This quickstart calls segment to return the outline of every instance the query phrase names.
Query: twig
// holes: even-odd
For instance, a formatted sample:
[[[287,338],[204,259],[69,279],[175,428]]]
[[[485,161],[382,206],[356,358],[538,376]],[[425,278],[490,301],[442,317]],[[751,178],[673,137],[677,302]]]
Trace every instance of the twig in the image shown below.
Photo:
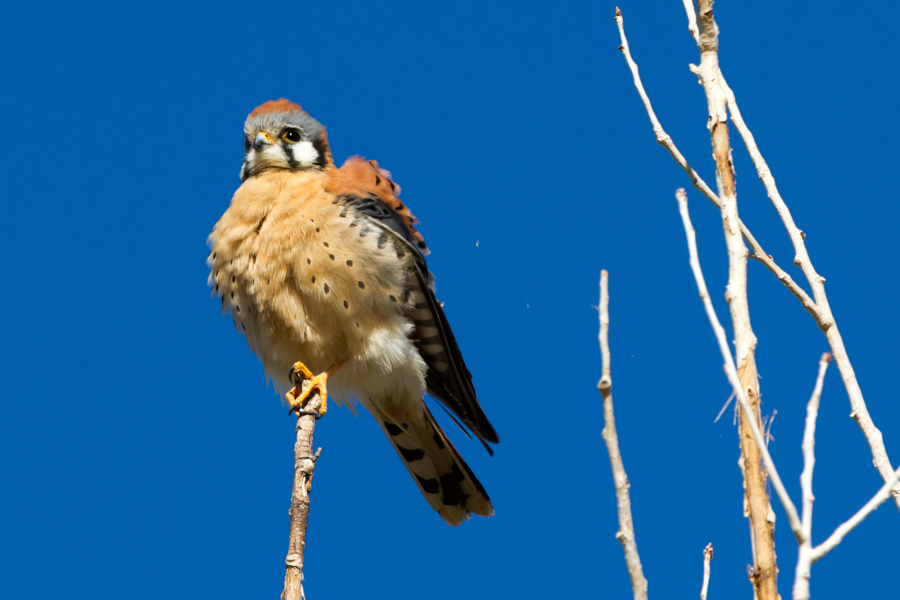
[[[645,91],[639,75],[638,66],[632,58],[624,30],[624,24],[621,12],[617,7],[615,19],[619,29],[621,42],[619,49],[623,54],[632,74],[635,86],[647,111],[657,142],[664,147],[688,175],[694,187],[706,196],[717,208],[721,209],[721,203],[718,197],[698,174],[692,169],[671,138],[663,129],[655,114],[648,96]],[[810,314],[817,318],[817,309],[813,300],[765,251],[746,226],[740,222],[741,232],[752,250],[751,257],[765,266],[801,303]],[[689,14],[694,14],[692,5]],[[685,0],[686,4],[690,4],[691,0]],[[697,22],[693,21],[695,28]]]
[[[624,29],[623,15],[617,6],[615,18],[620,34],[621,44],[618,49],[622,52],[631,71],[635,86],[642,100],[652,125],[657,142],[666,149],[689,176],[694,186],[711,200],[715,205],[719,206],[719,201],[716,195],[703,180],[689,165],[686,159],[677,148],[669,135],[665,132],[656,116],[640,78],[638,66],[632,58]]]
[[[758,429],[760,416],[758,379],[755,360],[757,339],[752,329],[747,294],[747,250],[742,240],[727,120],[726,98],[719,83],[718,46],[718,32],[712,9],[712,0],[698,0],[699,45],[700,57],[699,76],[707,98],[709,116],[708,125],[716,168],[716,181],[721,204],[721,212],[729,261],[729,277],[725,295],[730,310],[734,333],[735,357],[742,394],[746,394],[745,416],[739,422],[740,444],[743,461],[745,490],[753,537],[755,568],[751,578],[759,600],[774,600],[778,599],[777,584],[777,568],[774,544],[774,523],[769,518],[771,509],[766,488],[766,476],[759,464],[760,453],[765,450],[765,441],[754,440],[747,427]]]
[[[612,385],[610,370],[610,354],[608,340],[609,319],[608,306],[609,301],[608,286],[608,272],[602,269],[600,283],[600,302],[599,309],[600,329],[599,338],[602,360],[602,377],[597,386],[603,399],[604,421],[602,436],[606,444],[611,463],[616,493],[619,522],[619,530],[615,535],[623,547],[627,569],[631,582],[634,600],[648,600],[648,585],[643,573],[634,533],[629,493],[630,484],[627,477],[619,448],[613,408]]]
[[[795,571],[795,580],[792,594],[793,600],[805,600],[809,598],[809,585],[812,547],[811,540],[812,516],[814,499],[812,484],[815,459],[814,451],[816,422],[825,373],[832,356],[828,353],[823,353],[819,362],[819,369],[813,392],[807,407],[807,415],[803,437],[802,448],[804,460],[804,467],[800,478],[802,493],[802,539],[799,544],[798,559]]]
[[[770,441],[774,441],[774,437],[771,435],[771,431],[775,416],[777,415],[777,409],[773,409],[772,413],[769,417],[765,419],[765,432],[764,436],[766,441],[767,447]]]
[[[704,562],[704,566],[703,581],[700,596],[699,595],[700,600],[706,600],[710,575],[710,564],[713,557],[713,547],[710,542],[703,550]]]
[[[732,393],[728,398],[726,402],[720,410],[715,419],[714,418],[714,423],[718,422],[721,417],[730,404],[734,397],[734,393]]]
[[[825,334],[851,403],[851,417],[856,421],[868,443],[873,457],[873,463],[883,480],[887,480],[893,476],[893,468],[885,448],[882,434],[872,420],[832,312],[824,287],[825,279],[815,271],[805,246],[805,235],[796,225],[786,204],[780,195],[773,176],[738,108],[734,94],[719,70],[719,83],[726,96],[727,105],[732,121],[742,138],[755,166],[758,176],[762,182],[786,229],[795,251],[794,264],[800,267],[810,285],[815,301],[812,308],[795,293],[815,320],[818,326]],[[696,22],[691,0],[684,0],[689,25]],[[895,503],[900,510],[900,485],[891,492]]]
[[[725,331],[718,320],[710,298],[698,257],[696,242],[696,234],[689,217],[685,189],[679,189],[676,195],[686,234],[691,266],[706,313],[714,332],[721,353],[725,362],[724,370],[729,382],[734,390],[741,408],[749,418],[752,408],[737,375],[733,357],[731,356]],[[761,455],[775,490],[786,512],[791,529],[799,541],[802,534],[802,526],[796,508],[786,491],[772,459],[765,445],[762,433],[756,420],[747,418],[754,439],[761,451]]]
[[[695,42],[699,45],[700,42],[699,37],[699,32],[697,27],[696,18],[693,5],[693,0],[683,0],[683,3],[688,16],[688,30]]]
[[[309,497],[315,467],[321,448],[312,454],[313,437],[316,421],[315,415],[318,411],[321,401],[319,394],[315,393],[312,399],[307,402],[299,414],[296,429],[296,442],[294,448],[295,467],[290,509],[290,525],[289,548],[286,559],[285,586],[281,596],[282,600],[301,600],[305,598],[302,582],[304,578],[303,572],[306,536],[310,505]],[[310,386],[311,380],[303,380],[302,392]]]
[[[812,562],[816,562],[837,546],[845,536],[863,521],[866,517],[891,496],[893,486],[900,482],[900,468],[898,468],[879,490],[871,500],[849,519],[838,527],[823,543],[812,549]]]

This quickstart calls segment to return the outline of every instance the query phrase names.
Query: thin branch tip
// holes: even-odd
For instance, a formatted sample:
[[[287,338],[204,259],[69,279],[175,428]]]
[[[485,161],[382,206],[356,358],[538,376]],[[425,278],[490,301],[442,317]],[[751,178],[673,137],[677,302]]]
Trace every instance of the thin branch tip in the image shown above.
[[[839,526],[835,530],[825,541],[811,550],[811,562],[815,563],[840,544],[844,537],[855,528],[871,513],[891,497],[893,488],[900,480],[900,468],[898,468],[885,482],[875,495],[858,511],[849,519]]]
[[[598,336],[602,361],[602,376],[597,385],[602,397],[604,418],[604,425],[601,435],[605,442],[610,461],[616,495],[619,526],[616,537],[622,545],[626,564],[635,600],[647,600],[647,592],[648,584],[643,572],[635,539],[629,491],[630,485],[625,471],[617,436],[611,388],[610,362],[610,353],[608,340],[609,316],[608,272],[603,268],[600,279],[599,330]]]
[[[792,531],[799,536],[801,531],[801,522],[795,506],[789,497],[767,448],[754,411],[738,373],[724,329],[718,319],[711,301],[699,260],[696,241],[696,234],[689,215],[686,193],[676,193],[685,232],[689,253],[689,261],[705,311],[714,333],[724,362],[724,368],[727,378],[733,389],[745,418],[743,419],[758,450],[767,473],[788,517]],[[753,462],[745,457],[744,465]],[[755,569],[755,575],[759,574],[761,570]],[[754,583],[759,578],[754,577]]]
[[[701,592],[699,596],[700,600],[706,600],[711,570],[710,564],[713,557],[713,547],[710,542],[703,550],[704,562],[703,582]]]

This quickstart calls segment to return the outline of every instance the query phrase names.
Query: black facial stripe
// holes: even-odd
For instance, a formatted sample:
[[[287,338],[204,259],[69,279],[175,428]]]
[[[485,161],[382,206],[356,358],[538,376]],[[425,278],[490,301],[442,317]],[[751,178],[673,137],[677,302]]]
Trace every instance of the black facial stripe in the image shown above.
[[[316,151],[317,155],[316,159],[314,163],[318,168],[322,169],[326,167],[327,144],[323,138],[320,136],[313,140],[313,146]]]
[[[281,146],[287,158],[289,167],[292,169],[298,167],[299,165],[298,161],[294,158],[293,150],[290,144],[283,144]]]
[[[311,134],[302,128],[293,125],[282,130],[279,139],[275,140],[275,146],[281,149],[284,153],[285,165],[281,167],[280,162],[274,157],[268,160],[261,162],[260,152],[254,153],[251,161],[251,154],[254,142],[251,137],[245,135],[244,144],[244,158],[241,171],[241,181],[245,181],[263,171],[272,168],[286,168],[291,171],[310,170],[324,170],[330,162],[329,158],[328,145],[323,132],[315,132]],[[305,140],[313,145],[316,155],[312,163],[302,163],[295,155],[294,145]],[[296,131],[301,138],[296,142],[284,141],[281,137],[286,131]],[[252,128],[253,131],[272,131],[269,127]]]

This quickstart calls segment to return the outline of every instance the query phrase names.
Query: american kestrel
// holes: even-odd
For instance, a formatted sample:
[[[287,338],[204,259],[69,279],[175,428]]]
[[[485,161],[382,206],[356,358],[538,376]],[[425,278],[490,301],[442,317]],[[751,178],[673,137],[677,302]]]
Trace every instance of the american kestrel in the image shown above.
[[[314,387],[327,401],[326,388],[336,397],[356,397],[375,418],[430,506],[454,527],[472,514],[487,516],[495,513],[487,493],[435,420],[423,398],[425,392],[437,398],[485,444],[500,441],[480,406],[468,371],[440,303],[435,299],[433,279],[424,256],[428,251],[411,212],[399,199],[400,189],[376,162],[353,156],[340,168],[334,166],[324,127],[295,104],[282,98],[257,107],[246,119],[241,185],[209,237],[209,284],[264,365],[266,375],[298,410]],[[313,386],[303,396],[294,384],[297,378],[312,379]]]

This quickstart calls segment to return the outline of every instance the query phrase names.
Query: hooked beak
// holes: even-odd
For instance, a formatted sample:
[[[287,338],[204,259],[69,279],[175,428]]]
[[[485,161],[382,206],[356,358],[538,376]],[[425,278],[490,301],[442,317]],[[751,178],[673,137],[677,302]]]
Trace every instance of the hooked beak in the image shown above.
[[[261,132],[256,135],[254,142],[254,147],[256,151],[260,151],[263,147],[275,145],[270,135],[266,132]]]

